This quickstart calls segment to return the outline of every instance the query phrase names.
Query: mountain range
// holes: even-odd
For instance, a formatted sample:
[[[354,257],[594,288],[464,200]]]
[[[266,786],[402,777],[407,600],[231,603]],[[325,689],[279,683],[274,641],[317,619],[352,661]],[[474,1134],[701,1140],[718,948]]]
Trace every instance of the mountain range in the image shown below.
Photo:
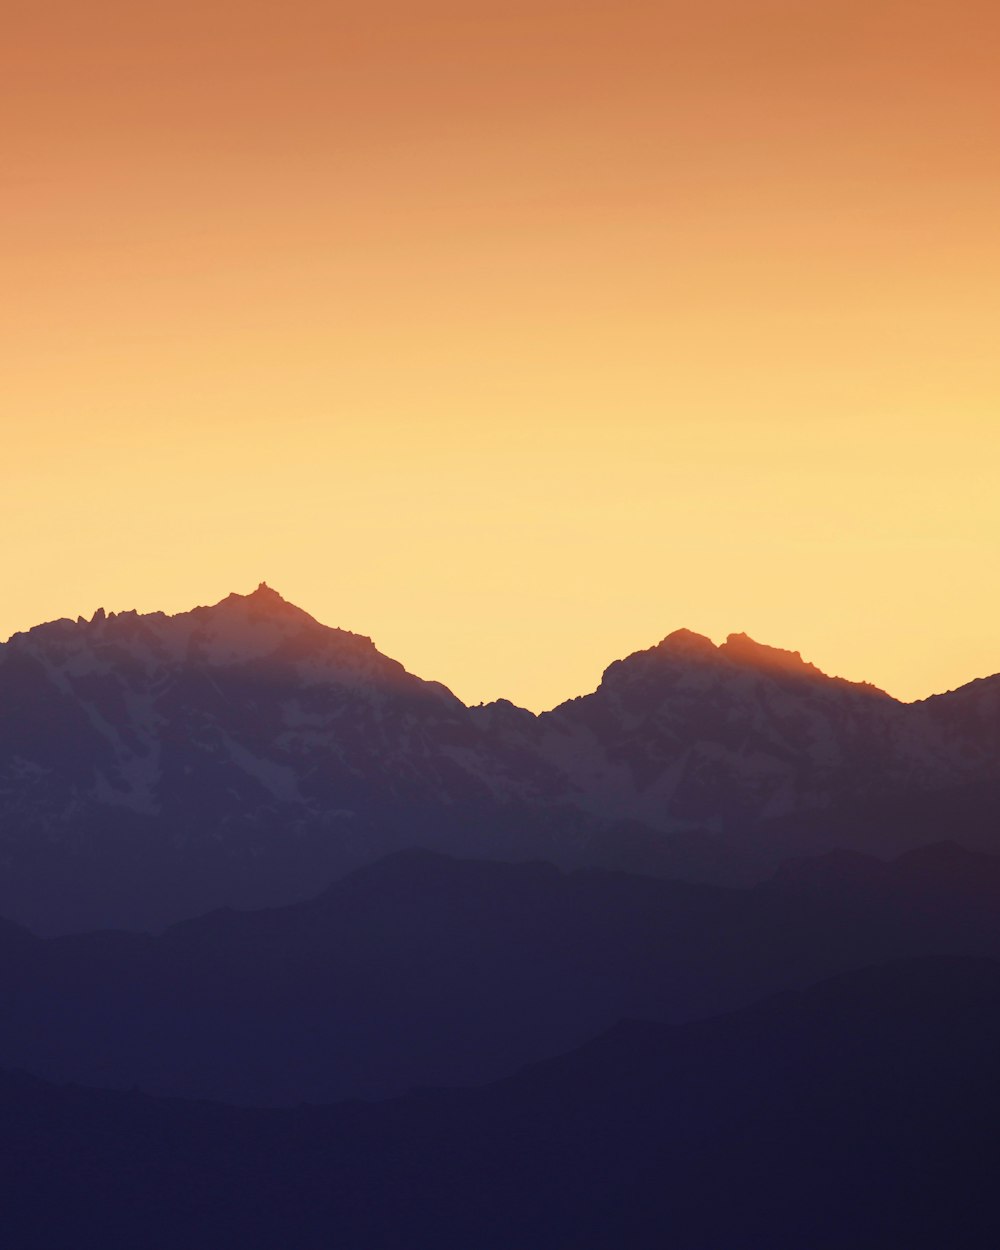
[[[114,613],[41,625],[0,646],[0,913],[44,935],[110,927],[152,930],[221,906],[264,907],[292,902],[397,848],[420,846],[464,857],[551,861],[565,868],[594,866],[718,884],[761,882],[787,859],[847,846],[885,856],[946,837],[981,850],[1000,850],[1000,675],[914,704],[903,704],[873,687],[827,676],[798,656],[734,635],[721,645],[681,629],[651,648],[610,664],[597,690],[538,716],[504,701],[468,708],[438,682],[420,680],[359,635],[325,626],[263,584],[253,593],[177,615]]]
[[[179,615],[114,613],[41,625],[0,645],[0,1136],[5,1181],[0,1244],[15,1250],[411,1248],[415,1250],[661,1250],[881,1250],[888,1246],[990,1250],[1000,1234],[992,1193],[1000,1096],[1000,675],[915,704],[823,673],[800,657],[733,634],[721,646],[684,629],[608,667],[597,690],[537,716],[506,701],[469,708],[442,685],[413,676],[360,635],[326,627],[264,586]]]

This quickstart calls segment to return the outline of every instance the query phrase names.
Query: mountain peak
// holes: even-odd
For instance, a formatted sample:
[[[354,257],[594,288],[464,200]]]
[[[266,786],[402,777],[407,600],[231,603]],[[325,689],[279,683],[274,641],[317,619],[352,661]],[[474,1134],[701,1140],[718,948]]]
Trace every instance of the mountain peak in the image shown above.
[[[303,616],[309,616],[303,610],[284,598],[281,594],[262,581],[255,590],[245,595],[233,592],[214,606],[223,607],[227,605],[231,607],[247,606],[259,611],[290,613]]]
[[[782,649],[758,642],[745,633],[731,633],[719,649],[724,655],[738,663],[766,669],[821,677],[825,675],[813,664],[803,660],[800,652]]]
[[[718,650],[710,638],[686,628],[680,628],[667,635],[654,649],[662,653],[667,653],[675,655],[694,656],[713,654]]]
[[[854,682],[844,678],[829,675],[812,663],[804,660],[799,652],[784,649],[757,642],[745,633],[729,634],[726,640],[719,648],[719,653],[738,665],[771,674],[783,674],[828,683],[885,698],[891,698],[884,691],[868,682]]]
[[[264,634],[270,632],[277,638],[304,630],[316,635],[328,633],[352,638],[359,637],[340,630],[329,630],[303,609],[286,599],[262,581],[255,590],[247,594],[232,592],[220,601],[210,606],[197,608],[172,619],[178,621],[187,619],[203,628],[207,628],[225,635],[237,635],[252,636],[263,641]]]
[[[287,602],[281,595],[267,584],[266,581],[261,581],[255,590],[245,597],[250,600],[258,602],[283,603]]]

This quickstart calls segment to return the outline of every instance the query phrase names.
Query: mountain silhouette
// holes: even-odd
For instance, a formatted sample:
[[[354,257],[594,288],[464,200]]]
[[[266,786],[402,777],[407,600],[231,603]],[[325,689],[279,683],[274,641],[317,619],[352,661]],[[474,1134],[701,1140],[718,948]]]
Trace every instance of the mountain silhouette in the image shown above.
[[[418,1086],[475,1084],[579,1045],[627,1016],[678,1022],[706,1016],[867,964],[916,955],[1000,956],[1000,859],[941,844],[911,852],[892,863],[844,852],[786,866],[774,879],[751,889],[719,888],[595,870],[562,873],[550,865],[461,861],[425,851],[399,852],[334,884],[310,902],[258,912],[221,911],[177,925],[158,938],[116,931],[41,940],[14,926],[0,927],[0,1064],[56,1080],[258,1105],[390,1096]]]
[[[76,1245],[151,1250],[344,1246],[422,1250],[604,1250],[612,1245],[644,1250],[766,1246],[773,1250],[882,1248],[988,1250],[1000,1235],[1000,1213],[992,1194],[1000,1157],[995,1128],[1000,1109],[1000,965],[990,961],[930,958],[863,970],[726,1015],[680,1026],[626,1021],[584,1047],[483,1088],[419,1093],[386,1103],[260,1110],[48,1085],[19,1074],[0,1074],[0,1105],[6,1186],[0,1225],[9,1250]]]
[[[1000,676],[909,706],[871,687],[826,676],[799,657],[735,634],[720,646],[684,629],[608,668],[597,690],[538,716],[504,701],[468,709],[440,683],[419,679],[358,634],[326,627],[263,584],[255,591],[177,615],[97,612],[90,620],[59,620],[13,636],[0,650],[0,913],[44,934],[111,926],[151,930],[223,905],[260,908],[306,898],[320,885],[406,845],[419,845],[462,856],[551,860],[565,867],[604,866],[695,880],[742,883],[763,879],[785,859],[845,845],[886,855],[948,837],[982,849],[1000,849]]]

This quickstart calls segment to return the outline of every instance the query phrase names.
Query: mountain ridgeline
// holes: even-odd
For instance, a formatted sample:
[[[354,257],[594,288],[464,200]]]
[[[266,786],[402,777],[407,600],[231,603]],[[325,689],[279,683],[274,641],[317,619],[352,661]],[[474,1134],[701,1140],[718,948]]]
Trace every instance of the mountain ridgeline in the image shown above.
[[[908,706],[871,687],[826,676],[797,656],[734,634],[722,646],[684,630],[607,668],[598,690],[538,716],[505,702],[468,708],[440,684],[415,677],[360,635],[326,627],[264,585],[256,591],[175,616],[99,612],[90,620],[59,620],[16,635],[0,649],[0,913],[42,934],[111,926],[152,930],[218,906],[269,907],[309,896],[320,886],[402,847],[419,846],[467,857],[550,860],[565,868],[596,866],[719,884],[761,881],[786,859],[846,846],[886,856],[946,837],[983,850],[1000,848],[1000,676]]]

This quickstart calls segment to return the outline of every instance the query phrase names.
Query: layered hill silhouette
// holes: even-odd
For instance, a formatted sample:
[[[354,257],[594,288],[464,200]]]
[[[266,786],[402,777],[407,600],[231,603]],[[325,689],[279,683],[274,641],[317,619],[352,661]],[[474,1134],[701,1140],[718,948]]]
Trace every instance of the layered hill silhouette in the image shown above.
[[[773,879],[749,890],[693,885],[591,869],[564,874],[550,865],[459,861],[428,852],[400,852],[339,882],[312,901],[266,912],[219,912],[173,927],[159,938],[113,931],[43,940],[13,926],[0,927],[0,1065],[56,1080],[253,1105],[291,1105],[352,1097],[383,1098],[418,1086],[474,1084],[507,1075],[523,1064],[570,1050],[629,1016],[677,1023],[736,1008],[779,990],[799,988],[836,973],[910,955],[1000,956],[1000,859],[941,844],[911,852],[892,863],[846,852],[788,865]]]
[[[265,586],[180,615],[121,613],[43,625],[0,645],[0,982],[0,1134],[6,1182],[0,1222],[3,1247],[410,1247],[547,1250],[784,1248],[993,1247],[1000,1223],[988,1194],[998,1161],[1000,952],[1000,708],[1000,676],[910,706],[736,633],[720,646],[685,630],[609,666],[597,690],[538,716],[505,702],[472,708],[381,654],[368,638],[326,627]]]
[[[1000,1155],[995,1128],[1000,1109],[1000,965],[987,961],[935,959],[884,965],[783,995],[731,1015],[682,1026],[626,1022],[581,1049],[480,1089],[426,1092],[383,1104],[261,1110],[50,1086],[16,1073],[0,1076],[0,1126],[6,1182],[0,1229],[9,1250],[78,1246],[151,1250],[344,1246],[422,1250],[605,1250],[612,1245],[637,1250],[704,1250],[756,1246],[777,1250],[882,1248],[988,1250],[1000,1236],[995,1177]]]
[[[0,650],[0,913],[45,934],[111,926],[150,930],[221,905],[261,907],[307,897],[320,885],[403,846],[418,845],[465,856],[552,860],[566,867],[596,865],[716,882],[760,881],[786,858],[846,845],[886,855],[948,836],[980,849],[1000,848],[1000,676],[907,706],[873,688],[825,676],[798,656],[734,635],[720,646],[684,630],[608,668],[597,691],[538,716],[503,702],[469,709],[438,683],[420,680],[359,635],[326,627],[263,584],[256,592],[175,616],[96,613],[92,620],[58,620],[12,637]]]

